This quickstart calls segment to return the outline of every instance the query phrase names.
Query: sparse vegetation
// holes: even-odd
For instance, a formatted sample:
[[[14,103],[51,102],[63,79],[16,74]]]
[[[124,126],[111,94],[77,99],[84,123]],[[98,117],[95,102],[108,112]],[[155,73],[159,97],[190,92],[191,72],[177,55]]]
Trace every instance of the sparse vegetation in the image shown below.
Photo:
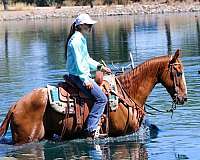
[[[78,14],[80,8],[74,6],[81,6],[86,7],[86,11],[94,15],[109,15],[134,14],[143,13],[147,14],[156,13],[160,13],[183,12],[195,12],[199,11],[200,5],[200,0],[144,0],[2,0],[0,3],[0,11],[6,10],[13,11],[29,11],[30,13],[25,15],[26,17],[31,16],[29,17],[34,17],[34,15],[39,15],[37,16],[41,18],[48,17],[70,17]],[[0,17],[2,19],[10,19],[8,14]],[[61,8],[61,6],[63,10],[59,12],[55,12],[55,8]],[[43,14],[37,14],[37,10],[43,10]],[[20,16],[19,20],[20,19],[24,19],[24,16]],[[88,6],[91,6],[90,10]],[[118,5],[118,7],[115,6]],[[94,7],[99,7],[97,8]]]
[[[10,10],[26,10],[36,6],[44,7],[45,6],[56,6],[57,8],[61,8],[61,6],[72,6],[76,5],[83,6],[89,5],[92,7],[95,5],[113,5],[111,4],[118,5],[116,4],[126,5],[131,4],[135,2],[140,2],[144,4],[147,3],[166,3],[185,2],[190,2],[188,3],[195,2],[200,2],[200,0],[155,0],[157,1],[153,0],[2,0],[2,3],[1,8],[3,8],[5,10],[9,9]]]
[[[15,11],[21,11],[34,9],[35,6],[33,5],[22,3],[17,3],[13,4],[14,3],[10,4],[6,7],[8,8],[6,10],[4,6],[0,6],[1,10],[4,8],[4,10]]]

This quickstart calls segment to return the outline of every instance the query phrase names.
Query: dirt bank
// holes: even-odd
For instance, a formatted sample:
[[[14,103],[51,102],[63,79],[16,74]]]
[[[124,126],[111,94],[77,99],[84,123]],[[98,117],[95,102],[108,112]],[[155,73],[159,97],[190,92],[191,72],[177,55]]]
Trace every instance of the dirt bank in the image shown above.
[[[39,19],[57,18],[61,18],[74,17],[81,13],[88,13],[92,16],[106,16],[123,15],[144,14],[173,13],[194,12],[200,12],[200,2],[195,2],[197,3],[185,4],[187,3],[165,4],[144,4],[136,3],[129,5],[123,6],[123,5],[101,6],[93,6],[95,7],[91,8],[88,6],[80,6],[62,7],[61,9],[57,9],[54,7],[36,7],[32,9],[24,11],[0,11],[0,21],[18,20]]]

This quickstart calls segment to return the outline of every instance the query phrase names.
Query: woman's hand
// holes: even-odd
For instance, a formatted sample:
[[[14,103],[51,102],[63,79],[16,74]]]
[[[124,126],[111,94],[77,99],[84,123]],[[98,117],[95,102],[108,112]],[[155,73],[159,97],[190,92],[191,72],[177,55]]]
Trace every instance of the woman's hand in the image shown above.
[[[89,90],[93,88],[93,86],[92,82],[87,82],[86,84],[85,82],[85,87]]]
[[[111,69],[107,67],[103,66],[101,71],[107,73],[111,73]]]

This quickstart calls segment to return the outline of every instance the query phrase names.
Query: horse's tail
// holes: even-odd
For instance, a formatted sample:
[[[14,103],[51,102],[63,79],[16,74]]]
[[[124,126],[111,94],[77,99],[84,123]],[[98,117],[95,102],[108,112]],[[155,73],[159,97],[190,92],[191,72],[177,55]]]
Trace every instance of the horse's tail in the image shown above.
[[[0,137],[4,136],[7,132],[7,131],[10,121],[11,116],[13,112],[13,110],[15,107],[15,105],[13,105],[10,109],[6,116],[6,117],[1,125],[0,130]]]

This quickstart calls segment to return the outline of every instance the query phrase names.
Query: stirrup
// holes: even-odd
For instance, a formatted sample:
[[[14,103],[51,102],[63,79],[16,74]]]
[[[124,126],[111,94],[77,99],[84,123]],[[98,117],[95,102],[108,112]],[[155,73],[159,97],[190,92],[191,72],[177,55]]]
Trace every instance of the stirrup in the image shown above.
[[[97,138],[104,138],[108,136],[108,134],[101,134],[100,131],[101,127],[99,125],[96,130],[94,135],[94,139]]]
[[[100,132],[100,126],[98,126],[95,132],[94,137],[95,138],[99,138]]]

